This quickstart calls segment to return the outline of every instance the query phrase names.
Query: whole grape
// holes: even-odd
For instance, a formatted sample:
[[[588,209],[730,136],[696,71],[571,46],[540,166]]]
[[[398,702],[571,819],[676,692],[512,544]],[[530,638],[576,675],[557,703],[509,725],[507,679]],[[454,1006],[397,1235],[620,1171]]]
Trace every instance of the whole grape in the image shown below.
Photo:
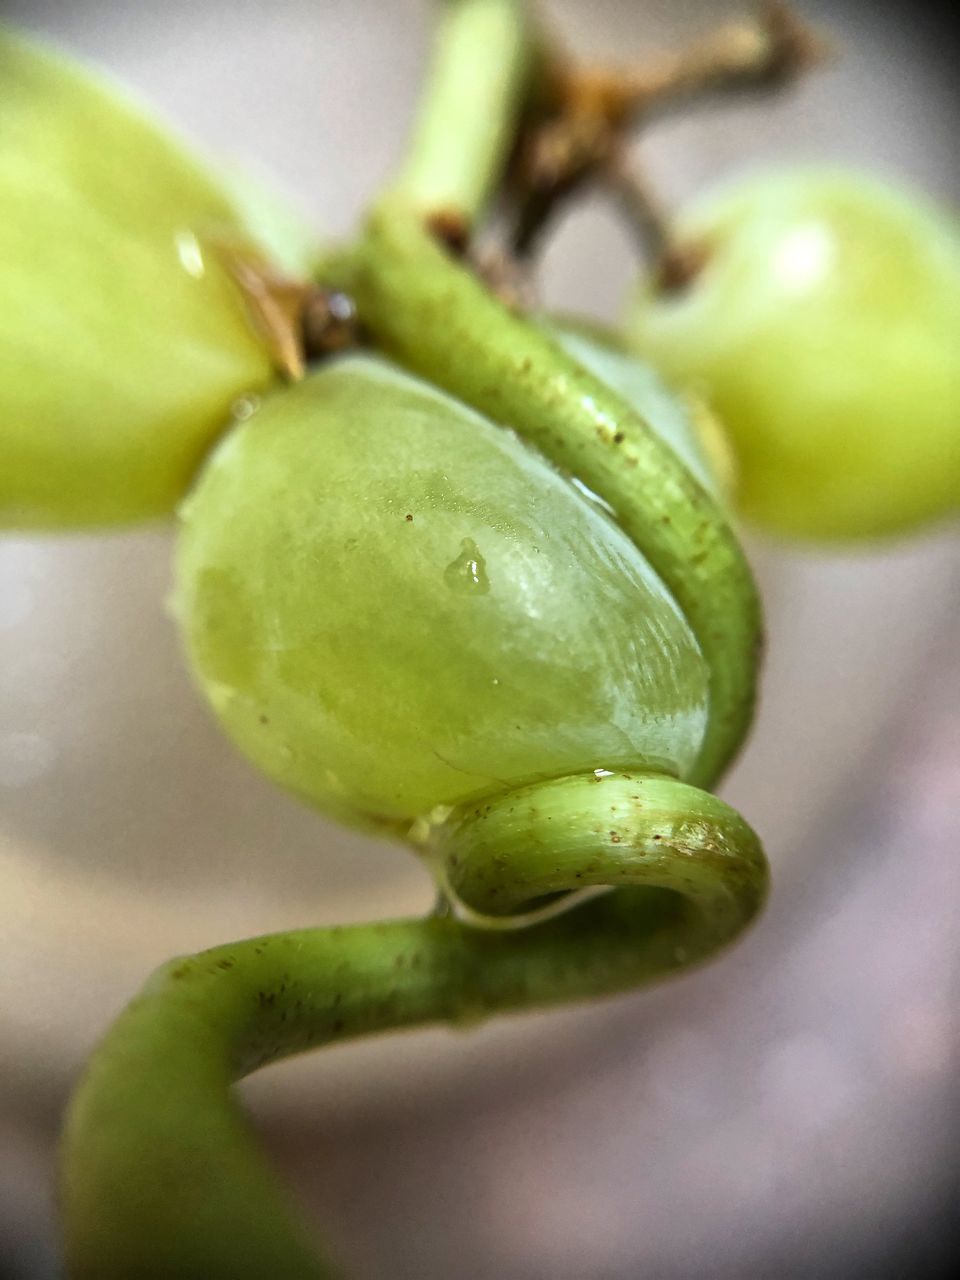
[[[173,508],[239,396],[264,389],[274,380],[271,362],[215,246],[227,244],[254,259],[261,256],[234,201],[210,178],[204,167],[120,95],[68,61],[0,31],[0,524],[20,528],[101,525],[160,515]],[[251,216],[263,226],[262,202]]]
[[[267,774],[340,819],[401,829],[435,808],[545,778],[632,765],[682,775],[696,756],[706,718],[706,668],[692,633],[659,579],[602,506],[512,433],[378,357],[353,355],[332,362],[295,387],[267,397],[258,412],[218,444],[183,510],[175,604],[198,681],[230,736]]]
[[[747,518],[789,536],[838,539],[896,533],[957,510],[960,505],[960,226],[951,215],[872,179],[835,172],[802,169],[761,175],[734,185],[690,211],[677,226],[677,243],[693,251],[702,266],[686,284],[670,290],[647,285],[632,314],[631,335],[636,347],[672,377],[704,392],[729,432],[739,474],[738,503]]]

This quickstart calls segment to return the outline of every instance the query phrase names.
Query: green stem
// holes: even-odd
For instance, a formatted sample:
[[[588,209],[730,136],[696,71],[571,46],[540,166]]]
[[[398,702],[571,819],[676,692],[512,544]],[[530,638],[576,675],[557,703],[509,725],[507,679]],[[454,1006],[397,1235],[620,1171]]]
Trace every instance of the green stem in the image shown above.
[[[347,289],[356,299],[361,319],[379,346],[403,364],[524,437],[557,466],[580,479],[612,507],[621,526],[662,578],[692,626],[710,673],[710,718],[701,753],[690,780],[707,787],[715,783],[738,750],[752,720],[761,632],[760,606],[748,564],[723,511],[640,415],[603,382],[585,370],[548,335],[502,305],[471,272],[453,259],[430,235],[413,209],[394,196],[377,206],[357,248],[322,269],[323,282]]]
[[[447,0],[438,30],[434,62],[407,157],[394,189],[425,217],[462,221],[467,229],[482,211],[499,180],[514,139],[518,119],[535,62],[535,47],[525,6],[518,0]]]
[[[644,885],[681,894],[717,935],[734,937],[755,909],[765,874],[762,851],[754,833],[734,810],[711,794],[666,776],[639,771],[628,774],[590,774],[541,782],[453,811],[434,836],[434,854],[442,860],[447,885],[472,912],[497,917],[511,917],[545,897],[598,886]]]
[[[73,1100],[64,1137],[62,1176],[68,1267],[72,1280],[208,1280],[274,1277],[311,1280],[327,1275],[260,1156],[230,1090],[231,1082],[270,1062],[318,1046],[376,1032],[427,1024],[469,1025],[490,1015],[619,992],[702,961],[738,934],[763,902],[767,873],[759,842],[741,818],[719,800],[670,779],[638,774],[568,780],[514,796],[518,809],[456,813],[443,833],[451,879],[481,907],[495,907],[499,890],[505,901],[575,886],[586,867],[593,878],[625,886],[546,924],[506,934],[484,932],[449,918],[292,932],[238,943],[165,964],[117,1022],[94,1055]],[[599,848],[594,815],[611,814]],[[571,838],[552,830],[555,819],[570,820]],[[556,838],[549,853],[538,837]]]

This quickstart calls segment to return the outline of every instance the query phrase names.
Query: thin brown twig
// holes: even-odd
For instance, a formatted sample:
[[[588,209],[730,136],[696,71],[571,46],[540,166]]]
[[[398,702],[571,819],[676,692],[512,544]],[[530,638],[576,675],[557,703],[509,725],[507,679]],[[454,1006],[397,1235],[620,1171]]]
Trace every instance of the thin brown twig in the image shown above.
[[[707,254],[701,245],[689,242],[677,243],[672,236],[667,210],[641,167],[628,161],[625,150],[621,149],[603,169],[601,178],[623,211],[625,221],[636,237],[642,258],[655,265],[654,282],[659,291],[669,292],[680,289],[696,277],[704,265]]]
[[[516,256],[528,256],[558,207],[585,184],[607,172],[609,184],[622,189],[620,159],[629,131],[671,111],[711,97],[781,88],[826,58],[830,49],[825,39],[800,20],[782,0],[766,0],[755,19],[729,23],[674,54],[661,54],[631,68],[583,67],[555,54],[538,116],[531,121],[519,146],[514,166],[515,220],[511,243]]]
[[[572,80],[565,89],[570,99],[597,113],[618,129],[687,105],[692,99],[700,101],[711,96],[770,89],[779,89],[827,59],[832,48],[826,39],[801,20],[783,0],[766,0],[755,19],[729,22],[679,51],[657,55],[632,68],[589,67],[569,70]]]

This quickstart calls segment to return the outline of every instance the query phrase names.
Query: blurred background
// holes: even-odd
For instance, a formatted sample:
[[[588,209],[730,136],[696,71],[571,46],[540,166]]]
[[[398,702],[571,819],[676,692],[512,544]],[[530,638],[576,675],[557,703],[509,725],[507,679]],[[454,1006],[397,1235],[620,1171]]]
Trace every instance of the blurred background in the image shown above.
[[[657,990],[591,1007],[500,1022],[468,1033],[423,1032],[339,1048],[271,1070],[243,1087],[274,1159],[358,1280],[455,1276],[467,1280],[665,1280],[944,1274],[958,1181],[955,1081],[960,1058],[955,992],[960,944],[960,661],[960,567],[956,537],[944,530],[892,546],[833,555],[748,540],[768,605],[769,655],[757,731],[724,792],[763,835],[774,870],[773,903],[750,937],[714,966]],[[188,685],[163,603],[169,584],[170,530],[0,543],[0,1276],[28,1280],[57,1276],[52,1174],[57,1121],[72,1080],[99,1032],[161,959],[235,937],[289,926],[422,912],[432,900],[426,877],[404,851],[340,831],[261,780],[219,736]],[[118,73],[209,149],[254,172],[269,170],[324,232],[343,234],[399,156],[425,57],[429,7],[425,0],[165,0],[0,0],[0,15]],[[651,132],[642,149],[666,199],[677,203],[715,178],[764,161],[824,157],[914,183],[942,201],[958,200],[956,79],[944,14],[918,5],[799,0],[798,10],[836,34],[844,57],[781,98],[694,111]],[[706,0],[546,0],[542,7],[576,50],[621,58],[666,46],[745,7]],[[630,279],[629,238],[599,202],[570,212],[544,260],[544,294],[549,304],[611,317],[621,308]]]

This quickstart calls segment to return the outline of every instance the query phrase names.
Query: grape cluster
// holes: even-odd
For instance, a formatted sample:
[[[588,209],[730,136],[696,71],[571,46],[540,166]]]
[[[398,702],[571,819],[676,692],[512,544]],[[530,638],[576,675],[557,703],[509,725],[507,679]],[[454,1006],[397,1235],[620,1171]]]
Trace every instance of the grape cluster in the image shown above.
[[[16,529],[101,528],[180,512],[173,607],[197,683],[233,742],[268,776],[336,819],[407,841],[428,858],[453,913],[428,919],[256,938],[166,966],[99,1047],[71,1108],[63,1156],[67,1249],[74,1275],[323,1275],[249,1149],[227,1089],[232,1078],[278,1057],[345,1036],[613,993],[700,961],[738,936],[762,906],[768,879],[761,844],[742,818],[709,791],[740,745],[752,715],[761,630],[756,592],[725,507],[789,535],[852,538],[911,528],[955,509],[960,491],[960,237],[951,217],[867,180],[803,171],[751,180],[681,220],[673,243],[694,273],[647,283],[623,336],[519,315],[503,305],[456,254],[478,204],[493,193],[542,51],[515,0],[467,0],[447,7],[436,96],[406,179],[375,206],[356,244],[320,268],[295,223],[229,188],[122,96],[71,64],[0,31],[0,526]],[[252,280],[269,306],[334,287],[369,347],[317,360],[298,381],[303,350],[285,366],[250,298]],[[465,203],[463,217],[434,215],[451,193]],[[284,340],[308,345],[304,311]],[[474,144],[448,131],[451,103]]]
[[[165,514],[184,496],[176,605],[196,676],[231,737],[268,774],[338,817],[391,829],[471,795],[603,765],[643,765],[683,776],[697,751],[706,714],[705,674],[694,636],[661,581],[599,503],[509,431],[379,357],[353,356],[328,363],[297,386],[281,386],[216,245],[266,259],[237,204],[194,158],[121,97],[72,65],[5,35],[0,40],[5,126],[0,158],[3,371],[0,380],[0,518],[14,528],[101,525]],[[866,179],[802,171],[756,177],[681,220],[677,243],[695,247],[701,266],[694,279],[668,290],[649,285],[636,303],[629,340],[675,382],[704,397],[730,435],[739,508],[760,523],[788,533],[847,537],[908,527],[954,506],[960,490],[960,237],[946,215]],[[696,433],[689,404],[624,349],[571,330],[562,335],[567,351],[626,397],[670,442],[701,482],[714,487],[709,437]]]
[[[165,514],[194,486],[182,510],[176,606],[196,677],[230,735],[267,774],[338,817],[391,830],[471,796],[594,767],[644,766],[684,777],[697,752],[707,711],[704,662],[684,616],[610,512],[508,430],[377,356],[349,356],[316,369],[301,385],[281,386],[216,245],[265,259],[236,202],[182,148],[121,97],[70,64],[5,35],[0,40],[5,126],[0,157],[2,328],[0,518],[13,527],[86,526]],[[871,181],[801,171],[756,177],[681,220],[677,242],[696,248],[701,266],[694,279],[666,291],[650,285],[636,303],[629,339],[679,386],[702,395],[730,433],[740,509],[763,525],[795,534],[851,536],[908,527],[955,505],[960,487],[960,239],[947,216]],[[645,364],[609,343],[568,330],[561,339],[578,361],[620,392],[672,445],[703,484],[717,486],[688,406]]]

